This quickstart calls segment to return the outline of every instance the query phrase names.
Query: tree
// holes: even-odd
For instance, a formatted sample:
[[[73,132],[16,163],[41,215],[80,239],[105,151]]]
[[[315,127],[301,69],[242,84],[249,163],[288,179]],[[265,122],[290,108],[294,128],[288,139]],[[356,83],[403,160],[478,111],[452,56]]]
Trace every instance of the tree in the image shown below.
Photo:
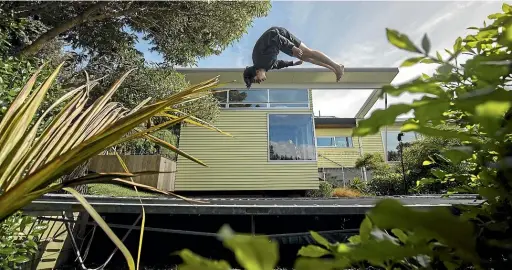
[[[59,38],[70,44],[73,48],[82,50],[90,55],[97,55],[110,54],[128,48],[133,48],[140,36],[151,44],[151,50],[162,54],[166,62],[181,65],[193,64],[198,57],[204,57],[214,54],[218,54],[244,34],[255,18],[266,16],[271,6],[269,1],[109,1],[61,1],[57,2],[35,1],[28,2],[1,2],[0,8],[7,12],[12,12],[17,18],[35,20],[41,22],[47,29],[27,45],[18,48],[17,53],[23,55],[34,55],[54,39]]]
[[[437,137],[431,136],[427,136],[419,140],[411,143],[408,147],[404,147],[404,151],[403,155],[406,177],[409,187],[417,186],[416,191],[422,193],[444,193],[451,189],[455,188],[461,184],[457,181],[453,181],[442,183],[435,181],[426,180],[435,177],[438,171],[442,171],[447,174],[458,175],[463,175],[468,173],[471,169],[466,162],[462,162],[457,164],[453,164],[447,160],[442,156],[442,152],[455,147],[459,147],[463,145],[459,139]],[[400,166],[396,166],[397,170],[401,175],[402,171]],[[436,127],[441,129],[443,127]]]
[[[365,168],[367,170],[378,170],[383,168],[384,167],[390,167],[384,161],[384,160],[381,154],[377,153],[365,153],[362,157],[358,158],[355,163],[355,167],[359,169],[361,168]]]

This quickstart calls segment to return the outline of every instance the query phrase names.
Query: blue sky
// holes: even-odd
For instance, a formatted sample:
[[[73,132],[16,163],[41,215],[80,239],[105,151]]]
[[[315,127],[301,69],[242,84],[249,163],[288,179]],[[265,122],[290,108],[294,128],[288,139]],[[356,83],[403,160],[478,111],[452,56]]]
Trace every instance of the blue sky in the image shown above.
[[[403,60],[409,57],[409,53],[398,50],[388,44],[385,34],[385,27],[395,29],[408,35],[417,45],[425,32],[429,35],[432,45],[432,51],[451,48],[456,38],[469,33],[466,28],[472,26],[481,26],[487,15],[500,11],[503,1],[334,1],[273,1],[271,11],[267,17],[256,19],[246,35],[219,55],[201,59],[198,63],[198,67],[206,68],[221,67],[244,67],[251,64],[251,53],[255,42],[264,31],[272,26],[283,26],[298,37],[309,47],[322,51],[347,67],[398,67]],[[317,115],[320,109],[322,115],[329,115],[341,117],[352,117],[370,94],[371,90],[313,90],[314,108]],[[410,79],[423,73],[431,73],[436,67],[432,65],[420,65],[414,67],[401,69],[393,83],[399,83]],[[142,43],[137,46],[144,53],[147,61],[160,61],[161,57],[154,53],[149,52],[147,44]],[[419,96],[403,95],[404,96],[389,99],[389,103],[407,102]],[[382,108],[384,103],[380,100],[373,108]],[[282,52],[279,57],[283,59],[291,59]],[[312,65],[306,64],[300,67],[307,67]]]

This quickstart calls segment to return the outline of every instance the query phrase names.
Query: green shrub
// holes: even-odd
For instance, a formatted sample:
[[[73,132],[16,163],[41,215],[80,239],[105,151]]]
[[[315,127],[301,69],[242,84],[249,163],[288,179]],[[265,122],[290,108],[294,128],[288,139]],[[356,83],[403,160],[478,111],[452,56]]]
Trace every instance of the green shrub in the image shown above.
[[[331,197],[333,192],[334,188],[332,184],[326,181],[321,181],[319,185],[319,189],[317,190],[309,190],[306,192],[306,196],[311,197]]]
[[[360,177],[355,177],[350,183],[350,188],[358,191],[361,193],[366,194],[370,193],[368,187],[367,183],[359,178]]]
[[[29,261],[38,251],[39,245],[37,244],[41,236],[47,228],[47,224],[37,224],[31,228],[31,227],[36,221],[36,217],[27,216],[23,216],[20,211],[5,220],[0,224],[0,269],[21,269],[21,265]]]
[[[391,195],[396,195],[403,194],[403,178],[400,173],[392,172],[380,174],[374,174],[372,178],[368,184],[368,192],[372,194],[380,196]]]

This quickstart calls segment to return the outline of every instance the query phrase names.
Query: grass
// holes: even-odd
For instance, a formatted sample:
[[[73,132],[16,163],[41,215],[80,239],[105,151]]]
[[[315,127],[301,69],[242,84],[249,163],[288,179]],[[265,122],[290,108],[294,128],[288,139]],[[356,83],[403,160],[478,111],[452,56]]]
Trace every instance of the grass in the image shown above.
[[[332,192],[332,197],[358,197],[362,196],[361,192],[360,192],[357,190],[345,187],[337,187],[339,188],[335,188]]]
[[[137,197],[137,192],[132,188],[125,187],[111,184],[90,184],[88,187],[88,194],[93,195],[98,195],[116,197]],[[156,197],[160,195],[152,193],[144,192],[139,190],[138,194],[142,197]]]

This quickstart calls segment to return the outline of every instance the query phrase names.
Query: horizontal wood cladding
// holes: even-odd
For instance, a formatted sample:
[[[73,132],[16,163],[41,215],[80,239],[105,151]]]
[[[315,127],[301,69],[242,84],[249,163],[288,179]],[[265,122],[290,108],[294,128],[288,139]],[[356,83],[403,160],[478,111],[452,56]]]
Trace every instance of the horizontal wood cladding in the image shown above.
[[[355,167],[355,161],[360,157],[359,150],[359,141],[357,137],[352,138],[353,147],[347,148],[334,148],[318,147],[318,168],[330,168],[351,167]],[[316,127],[316,137],[331,136],[335,137],[337,136],[341,137],[342,136],[351,137],[352,133],[352,128],[324,128]]]
[[[214,124],[218,128],[235,136],[231,137],[203,128],[190,125],[182,127],[180,139],[180,149],[204,162],[208,167],[201,166],[183,157],[178,157],[175,190],[180,191],[207,190],[297,190],[318,189],[317,161],[268,161],[267,117],[268,113],[299,113],[312,114],[311,110],[222,110]]]

